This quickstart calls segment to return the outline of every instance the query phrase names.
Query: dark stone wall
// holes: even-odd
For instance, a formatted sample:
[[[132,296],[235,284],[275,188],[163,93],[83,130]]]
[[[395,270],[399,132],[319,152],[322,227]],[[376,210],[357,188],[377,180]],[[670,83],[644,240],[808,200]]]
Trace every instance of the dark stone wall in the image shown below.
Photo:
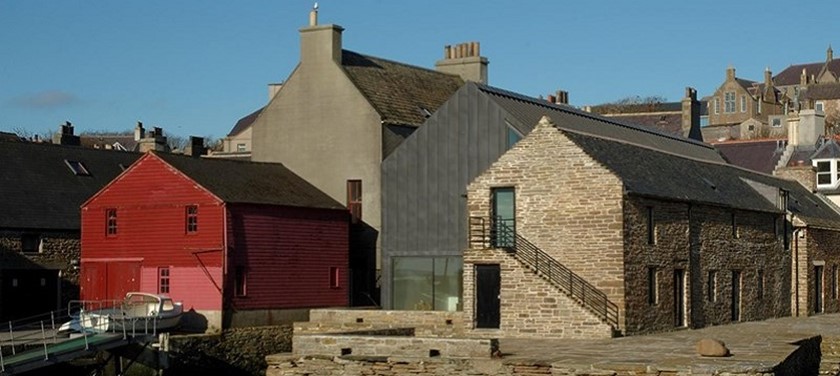
[[[264,375],[267,365],[265,359],[267,355],[291,351],[292,325],[257,327],[228,329],[217,335],[172,336],[170,340],[171,357],[171,367],[166,373],[172,375]]]

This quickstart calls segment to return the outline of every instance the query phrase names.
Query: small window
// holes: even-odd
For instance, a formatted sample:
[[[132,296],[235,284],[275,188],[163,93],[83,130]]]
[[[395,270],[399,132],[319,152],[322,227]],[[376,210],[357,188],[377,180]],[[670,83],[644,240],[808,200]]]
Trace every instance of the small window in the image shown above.
[[[740,99],[740,105],[741,103],[740,110],[743,114],[744,113],[747,111],[747,103],[746,96],[744,95],[742,95]]]
[[[651,266],[647,268],[647,299],[649,305],[654,305],[658,303],[658,293],[657,272],[656,267]]]
[[[118,231],[117,222],[117,209],[110,208],[112,209],[106,209],[106,236],[116,236]]]
[[[777,128],[781,127],[782,125],[781,118],[773,118],[771,121],[771,123],[772,127]]]
[[[764,297],[765,283],[765,278],[763,269],[759,269],[757,272],[757,298],[761,301]]]
[[[243,266],[238,266],[235,270],[235,279],[234,288],[235,296],[240,297],[247,296],[247,269]]]
[[[831,298],[833,299],[837,299],[838,297],[838,276],[838,267],[839,266],[836,265],[832,266],[831,283]]]
[[[724,95],[724,113],[734,113],[735,111],[735,92],[725,92]]]
[[[340,269],[337,267],[330,267],[329,274],[329,284],[330,288],[340,288]]]
[[[42,241],[39,235],[35,234],[23,234],[21,237],[21,252],[26,253],[41,253],[41,245]]]
[[[709,119],[708,115],[702,115],[704,116],[700,116],[700,127],[705,127],[709,125]]]
[[[158,293],[162,294],[166,294],[170,293],[170,269],[167,267],[158,268],[159,283],[158,286]]]
[[[186,206],[186,233],[191,234],[198,232],[198,207],[194,205]]]
[[[709,271],[707,278],[707,301],[712,302],[717,302],[717,271]]]
[[[655,224],[654,211],[653,207],[649,206],[645,209],[647,209],[647,224],[646,228],[647,232],[647,243],[652,245],[656,243],[656,231]]]
[[[824,112],[824,103],[821,101],[817,101],[815,104],[815,110],[819,112]]]
[[[524,137],[514,128],[508,124],[507,129],[507,134],[506,149],[509,150]]]
[[[47,282],[46,278],[40,278],[40,285],[41,287],[45,287],[47,283]]]
[[[719,114],[720,112],[720,98],[716,97],[713,102],[714,106],[714,112],[715,114]]]
[[[731,213],[731,225],[732,237],[738,239],[736,238],[740,238],[740,234],[738,226],[736,213],[732,212],[734,213]]]
[[[246,150],[246,144],[242,143],[238,143],[236,147],[237,152],[245,152]]]
[[[81,161],[64,160],[66,164],[73,174],[79,176],[90,176],[90,172]]]
[[[818,185],[828,185],[832,184],[831,161],[817,161],[816,164],[816,176]]]
[[[347,207],[350,212],[352,223],[358,223],[362,217],[362,180],[347,180]]]

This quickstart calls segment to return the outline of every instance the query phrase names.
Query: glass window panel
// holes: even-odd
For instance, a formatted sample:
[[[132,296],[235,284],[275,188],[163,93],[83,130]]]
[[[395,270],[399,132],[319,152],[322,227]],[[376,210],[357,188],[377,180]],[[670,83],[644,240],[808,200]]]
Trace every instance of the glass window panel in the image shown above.
[[[393,289],[392,294],[393,308],[399,310],[429,310],[433,309],[433,290],[434,286],[433,281],[433,258],[409,257],[398,257],[393,259]]]
[[[463,263],[461,257],[442,257],[434,259],[434,309],[440,311],[456,311],[461,310],[462,280]]]

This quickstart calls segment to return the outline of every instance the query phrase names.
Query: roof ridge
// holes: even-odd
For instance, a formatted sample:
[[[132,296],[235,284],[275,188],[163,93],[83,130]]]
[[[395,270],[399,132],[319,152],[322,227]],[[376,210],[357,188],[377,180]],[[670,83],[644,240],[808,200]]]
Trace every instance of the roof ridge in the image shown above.
[[[80,150],[84,152],[114,153],[120,153],[143,154],[142,152],[139,152],[127,150],[125,151],[109,149],[100,149],[81,146],[71,145],[65,145],[48,142],[17,141],[8,140],[0,139],[0,143],[9,143],[18,144],[37,145],[37,147],[48,147],[61,148],[67,150]]]
[[[556,104],[540,100],[507,90],[490,86],[485,84],[475,83],[480,89],[488,91],[514,99],[525,101],[532,104],[565,112],[570,114],[588,118],[646,133],[671,139],[676,141],[683,142],[711,149],[715,148],[710,145],[696,140],[670,135],[655,129],[640,126],[626,122],[619,121],[619,119],[607,117],[599,114],[587,112],[576,108],[570,105]]]
[[[347,52],[351,53],[356,54],[363,57],[373,59],[384,61],[393,64],[395,64],[415,69],[423,70],[429,72],[452,77],[459,78],[461,77],[459,75],[443,72],[433,69],[415,65],[409,64],[407,63],[389,59],[361,53],[346,49],[342,49],[342,52]]]

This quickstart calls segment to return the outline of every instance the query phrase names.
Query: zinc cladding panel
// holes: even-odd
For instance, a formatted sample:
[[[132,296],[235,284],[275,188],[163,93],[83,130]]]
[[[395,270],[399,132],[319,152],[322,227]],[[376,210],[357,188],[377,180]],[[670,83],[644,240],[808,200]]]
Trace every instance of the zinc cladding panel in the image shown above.
[[[402,255],[421,256],[459,255],[467,243],[465,208],[466,200],[463,196],[467,184],[481,173],[505,151],[505,113],[491,102],[487,96],[478,92],[475,85],[467,84],[444,105],[394,153],[383,162],[383,230],[382,251],[385,258]]]
[[[234,306],[239,309],[302,308],[344,306],[348,305],[348,224],[346,211],[336,210],[237,204],[230,207],[232,233],[229,240],[233,245],[230,268],[244,267],[247,272],[247,297],[234,297]],[[330,288],[329,283],[330,267],[337,267],[340,271],[339,288]]]

